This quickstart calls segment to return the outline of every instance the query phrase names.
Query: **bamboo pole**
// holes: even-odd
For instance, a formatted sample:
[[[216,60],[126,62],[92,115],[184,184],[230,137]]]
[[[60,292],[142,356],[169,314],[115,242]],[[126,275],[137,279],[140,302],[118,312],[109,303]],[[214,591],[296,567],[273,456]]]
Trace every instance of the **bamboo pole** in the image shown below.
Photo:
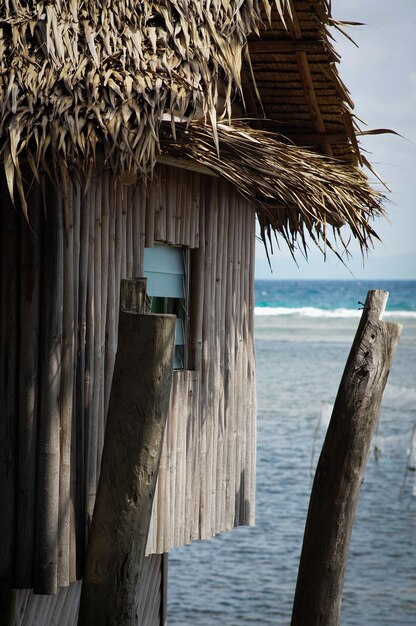
[[[128,201],[127,187],[119,183],[119,187],[121,191],[122,201],[122,231],[121,242],[122,246],[121,251],[121,278],[119,282],[118,280],[117,287],[119,288],[121,280],[127,278],[127,223]]]
[[[185,418],[186,422],[185,426],[186,430],[185,440],[186,444],[186,478],[185,487],[184,534],[182,543],[187,544],[191,542],[193,523],[193,499],[195,495],[195,489],[196,485],[195,476],[195,463],[196,449],[198,445],[198,440],[197,433],[194,432],[194,395],[195,391],[193,383],[194,372],[186,372],[186,382],[185,397],[187,398]]]
[[[87,475],[86,452],[86,428],[85,421],[87,404],[86,391],[86,352],[87,330],[87,308],[90,222],[89,200],[90,192],[83,196],[80,187],[77,183],[77,207],[79,206],[80,217],[78,289],[78,312],[76,375],[75,420],[76,460],[76,498],[75,502],[76,514],[76,549],[77,559],[76,570],[77,578],[81,578],[83,573],[86,538],[86,504],[87,500],[86,487]]]
[[[145,239],[145,247],[154,247],[155,231],[155,192],[154,181],[152,181],[149,188],[146,200],[146,216]]]
[[[133,216],[132,195],[130,187],[126,187],[125,191],[127,198],[126,233],[126,273],[125,278],[132,278],[134,270],[133,239],[134,235],[133,220]]]
[[[200,207],[202,200],[201,188],[203,176],[199,174],[197,176],[195,194],[195,200],[194,211],[195,209],[194,218],[195,216],[193,230],[194,235],[193,245],[192,247],[198,248],[200,244],[200,229],[202,213],[201,212]]]
[[[160,198],[160,188],[159,177],[158,172],[154,172],[153,179],[151,184],[151,188],[149,196],[149,201],[153,204],[154,222],[154,241],[162,241],[162,228],[161,221]]]
[[[77,398],[80,388],[78,385],[78,356],[81,350],[79,328],[80,278],[81,246],[81,190],[79,182],[75,179],[72,183],[72,187],[74,214],[73,264],[74,287],[73,285],[74,301],[74,364],[73,415],[71,447],[70,512],[70,582],[77,580],[77,550],[78,511],[77,458],[78,453],[77,446],[78,441],[77,424]]]
[[[220,358],[218,363],[220,379],[220,403],[219,408],[220,422],[222,430],[222,458],[219,464],[221,471],[221,479],[218,486],[220,498],[220,510],[221,530],[227,529],[226,522],[226,503],[228,496],[228,487],[229,483],[227,474],[228,450],[228,425],[225,414],[226,396],[227,391],[226,386],[225,361],[226,329],[226,315],[227,281],[228,241],[229,217],[229,194],[223,192],[222,197],[220,214],[222,222],[222,229],[220,245],[222,249],[221,260],[219,263],[219,296],[221,303],[219,315],[220,327]]]
[[[35,593],[56,594],[57,586],[58,556],[57,533],[59,518],[60,419],[59,401],[62,364],[61,355],[63,291],[63,254],[64,238],[63,211],[61,195],[52,185],[46,198],[46,240],[49,244],[44,247],[44,255],[42,271],[42,313],[41,378],[40,416],[38,428],[37,491],[36,507],[35,558],[34,589]]]
[[[253,526],[255,522],[255,500],[256,478],[256,461],[257,439],[256,417],[257,413],[256,408],[256,391],[255,368],[254,343],[254,310],[255,300],[254,287],[255,265],[255,214],[253,213],[251,205],[247,205],[246,210],[249,227],[247,236],[250,243],[248,256],[246,285],[248,318],[247,319],[247,332],[248,334],[246,343],[247,357],[247,375],[249,383],[249,394],[248,399],[250,428],[249,432],[250,450],[250,455],[247,463],[250,480],[250,485],[247,492],[250,504],[250,511],[246,523]]]
[[[114,183],[114,182],[110,177],[108,187],[108,201],[110,213],[109,218],[108,251],[108,293],[106,309],[105,365],[104,370],[105,374],[104,389],[104,421],[107,416],[115,356],[117,339],[115,322],[118,303],[116,299],[116,221],[117,210]]]
[[[201,539],[209,539],[211,530],[210,515],[211,510],[210,483],[212,471],[210,460],[212,437],[212,403],[209,398],[210,380],[210,352],[213,330],[213,323],[211,318],[212,310],[212,294],[211,287],[212,265],[212,242],[214,213],[212,209],[212,187],[207,195],[207,204],[205,218],[205,232],[206,236],[205,243],[204,266],[203,282],[204,287],[202,342],[201,384],[202,396],[202,410],[203,414],[201,425],[201,488],[200,511],[200,527]]]
[[[176,492],[175,523],[174,546],[178,546],[183,545],[184,517],[184,485],[186,478],[185,430],[186,422],[186,407],[187,399],[184,393],[186,389],[185,384],[184,371],[174,373],[178,379],[178,392],[176,414],[177,433],[176,440],[176,452],[175,456],[176,468]]]
[[[146,202],[146,190],[143,184],[141,189],[140,198],[140,267],[139,276],[143,275],[144,269],[144,251],[146,243],[146,215],[147,211]]]
[[[0,480],[0,525],[2,536],[0,543],[0,586],[11,586],[13,574],[16,490],[15,479],[16,465],[15,455],[18,401],[17,393],[18,357],[19,346],[17,329],[18,309],[19,277],[15,269],[19,267],[19,223],[18,214],[8,196],[6,182],[2,174],[0,181],[2,193],[7,195],[1,198],[0,267],[0,395]]]
[[[86,329],[85,374],[85,452],[86,488],[87,538],[92,517],[96,491],[96,456],[97,442],[95,437],[96,431],[94,421],[94,352],[95,318],[94,312],[95,306],[95,291],[94,287],[96,258],[95,253],[95,179],[90,181],[85,210],[88,212],[90,223],[89,228],[87,294]]]
[[[228,516],[227,527],[229,528],[235,525],[235,508],[234,495],[236,492],[236,475],[238,471],[236,456],[236,423],[235,380],[235,312],[234,287],[234,269],[236,249],[235,242],[235,204],[231,196],[229,198],[229,242],[228,246],[229,254],[229,258],[227,274],[227,280],[226,347],[225,374],[228,381],[227,388],[227,403],[226,418],[229,430],[228,437],[228,468],[227,472],[229,479],[229,487]]]
[[[189,299],[190,303],[189,354],[188,360],[190,369],[200,372],[202,364],[203,322],[204,302],[204,281],[202,280],[204,273],[205,239],[204,227],[200,243],[199,248],[191,252],[191,258],[190,295]],[[205,218],[205,205],[203,200],[205,187],[203,178],[201,176],[201,185],[200,222],[203,226]]]
[[[176,207],[175,224],[175,245],[182,245],[182,232],[184,209],[184,171],[180,169],[179,170],[175,179],[175,203]]]
[[[63,309],[62,332],[62,360],[60,398],[60,452],[59,475],[59,513],[58,536],[58,567],[57,584],[62,587],[70,584],[70,515],[71,511],[70,502],[71,480],[71,448],[73,413],[74,375],[75,314],[74,305],[74,210],[71,185],[66,170],[61,167],[61,182],[64,206],[66,207],[66,235],[63,252]]]
[[[140,202],[140,188],[137,184],[133,190],[132,197],[133,227],[133,271],[132,276],[137,277],[142,275],[140,261],[140,213],[141,209]]]
[[[190,247],[193,239],[192,227],[193,225],[193,197],[194,179],[196,175],[187,171],[185,179],[186,181],[186,212],[184,218],[183,231],[184,229],[184,236],[183,245]]]
[[[179,400],[178,377],[175,371],[172,377],[172,387],[173,393],[168,420],[167,430],[169,438],[168,441],[168,452],[169,482],[167,486],[169,491],[169,502],[170,506],[168,518],[168,546],[175,546],[175,530],[177,511],[177,498],[178,494],[177,475],[177,446],[178,424],[178,404]]]
[[[101,398],[103,377],[102,330],[103,325],[102,312],[102,296],[103,292],[102,277],[102,189],[102,178],[98,173],[91,183],[94,196],[94,202],[91,209],[94,213],[94,272],[93,295],[93,310],[94,322],[93,345],[94,354],[93,361],[92,396],[92,409],[89,433],[89,460],[91,487],[95,494],[98,481],[104,429]]]
[[[35,521],[36,469],[36,453],[38,413],[39,355],[40,291],[41,253],[42,248],[41,225],[41,191],[39,185],[33,185],[27,198],[29,212],[28,217],[29,223],[22,219],[21,230],[21,246],[20,321],[19,390],[18,460],[16,529],[17,537],[14,559],[14,588],[32,588]]]
[[[102,191],[101,196],[101,260],[101,337],[100,344],[101,359],[100,366],[101,370],[100,383],[100,397],[98,445],[100,453],[97,462],[97,472],[99,472],[99,466],[104,440],[105,423],[107,406],[106,401],[106,340],[108,329],[108,319],[107,321],[109,293],[112,287],[109,283],[109,275],[111,271],[109,262],[110,250],[110,201],[109,188],[110,184],[108,171],[104,171],[101,180]]]
[[[174,316],[141,315],[121,312],[117,354],[107,424],[100,478],[81,596],[79,625],[136,624],[135,618],[137,585],[140,584],[155,487],[168,405],[172,371],[175,322]]]
[[[237,247],[235,263],[235,289],[236,331],[235,372],[237,383],[235,387],[236,397],[237,433],[237,440],[236,444],[237,454],[237,466],[240,476],[238,477],[239,483],[239,515],[236,515],[237,524],[243,524],[245,516],[245,488],[246,470],[245,466],[247,441],[246,422],[244,418],[244,410],[243,397],[244,391],[242,384],[244,379],[243,368],[243,357],[244,347],[242,335],[242,286],[243,270],[242,266],[243,258],[243,240],[244,218],[244,211],[240,204],[235,191],[234,198],[237,222],[236,227],[236,245]]]
[[[160,185],[159,186],[159,195],[160,225],[160,240],[165,242],[167,237],[166,234],[166,217],[167,213],[166,209],[167,201],[167,185],[166,168],[162,166],[158,168]]]
[[[219,429],[219,367],[219,321],[219,298],[217,278],[218,240],[220,219],[219,214],[219,202],[221,186],[216,178],[213,186],[211,198],[211,208],[213,215],[211,238],[212,238],[210,288],[212,296],[212,301],[210,315],[210,336],[209,379],[211,403],[210,411],[211,431],[211,436],[209,457],[210,469],[210,495],[211,499],[210,512],[210,536],[217,533],[217,501],[219,494],[217,490],[217,469],[218,449],[221,444],[221,439]]]
[[[170,218],[170,239],[171,243],[176,244],[176,189],[178,182],[176,175],[176,170],[175,173],[171,167],[170,172],[170,181],[169,188],[170,194],[169,198]]]
[[[313,485],[306,524],[291,622],[292,626],[336,626],[339,622],[343,583],[351,533],[371,439],[379,414],[383,394],[402,328],[401,324],[381,321],[389,293],[382,291],[369,291],[367,296],[362,315],[341,381],[327,433],[318,464]]]
[[[170,533],[170,502],[171,498],[170,485],[170,462],[171,454],[169,440],[170,426],[168,422],[165,431],[161,463],[159,466],[158,478],[159,482],[158,503],[158,507],[160,514],[157,521],[158,527],[158,533],[161,539],[158,543],[158,552],[164,551],[169,549]],[[168,421],[172,413],[172,401],[175,391],[173,378],[172,382],[171,399],[168,414]]]

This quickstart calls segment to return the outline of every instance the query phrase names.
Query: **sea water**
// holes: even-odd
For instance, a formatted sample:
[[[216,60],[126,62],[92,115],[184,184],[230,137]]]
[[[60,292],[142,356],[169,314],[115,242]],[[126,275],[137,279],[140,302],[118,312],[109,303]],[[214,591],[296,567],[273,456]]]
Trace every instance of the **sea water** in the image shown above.
[[[255,528],[239,528],[219,536],[209,542],[199,542],[171,551],[169,559],[168,621],[170,626],[208,626],[289,625],[313,473],[337,391],[368,289],[385,289],[390,293],[384,319],[401,322],[404,327],[384,395],[381,413],[366,469],[351,540],[341,612],[341,626],[416,626],[416,513],[415,452],[416,438],[412,435],[416,420],[416,281],[257,281],[256,286],[256,337],[258,432],[256,524]]]

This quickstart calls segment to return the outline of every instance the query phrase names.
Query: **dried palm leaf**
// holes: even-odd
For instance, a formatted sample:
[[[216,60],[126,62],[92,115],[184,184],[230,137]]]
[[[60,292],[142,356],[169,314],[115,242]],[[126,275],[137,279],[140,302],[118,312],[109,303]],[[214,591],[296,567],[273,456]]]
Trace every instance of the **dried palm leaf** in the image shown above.
[[[216,124],[221,158],[218,159],[212,129],[202,123],[194,122],[187,127],[176,125],[176,141],[170,135],[168,127],[161,127],[160,141],[162,152],[174,156],[194,160],[230,181],[247,198],[254,204],[258,213],[263,241],[271,244],[271,235],[273,231],[281,234],[292,251],[298,245],[307,253],[306,234],[311,235],[318,246],[323,245],[335,250],[338,243],[345,248],[343,232],[347,226],[364,253],[378,237],[369,222],[385,214],[382,207],[383,195],[370,187],[366,175],[358,168],[290,144],[281,136],[248,127],[245,123],[235,122],[231,125],[223,123]],[[328,226],[332,231],[332,241],[328,231]]]

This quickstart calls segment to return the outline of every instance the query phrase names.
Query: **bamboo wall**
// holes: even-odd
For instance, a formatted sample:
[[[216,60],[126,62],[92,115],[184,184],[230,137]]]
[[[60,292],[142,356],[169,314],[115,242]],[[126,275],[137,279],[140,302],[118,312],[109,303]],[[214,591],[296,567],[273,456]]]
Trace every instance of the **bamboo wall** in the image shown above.
[[[13,626],[76,626],[77,622],[81,589],[81,581],[76,581],[65,587],[59,587],[56,596],[40,595],[35,594],[29,589],[19,591],[16,600],[16,618]],[[163,609],[167,581],[164,572],[163,556],[153,555],[145,558],[144,573],[145,584],[141,588],[137,600],[137,607],[138,623],[142,626],[166,626],[166,616]]]
[[[162,552],[199,538],[204,539],[239,524],[254,523],[255,414],[253,338],[254,210],[225,182],[188,171],[160,166],[148,194],[144,188],[122,187],[105,174],[92,180],[89,189],[82,191],[77,183],[64,186],[59,193],[51,185],[43,192],[33,184],[29,193],[30,228],[7,198],[5,180],[1,180],[0,319],[0,464],[0,499],[9,505],[1,507],[0,582],[20,589],[33,587],[36,593],[50,593],[82,577],[85,549],[95,498],[116,347],[120,278],[143,275],[144,247],[159,241],[191,248],[189,347],[189,371],[175,372],[170,410],[147,553]]]

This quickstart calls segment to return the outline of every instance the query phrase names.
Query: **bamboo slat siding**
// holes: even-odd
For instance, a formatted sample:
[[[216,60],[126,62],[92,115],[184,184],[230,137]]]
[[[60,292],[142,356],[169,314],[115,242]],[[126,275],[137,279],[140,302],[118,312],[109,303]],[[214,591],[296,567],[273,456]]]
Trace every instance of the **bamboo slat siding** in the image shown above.
[[[160,242],[190,247],[189,370],[175,372],[167,430],[147,553],[161,553],[195,539],[204,539],[239,524],[254,523],[255,411],[253,324],[254,210],[226,183],[194,172],[159,166],[151,189],[123,187],[106,174],[92,178],[86,191],[78,183],[63,185],[60,196],[52,187],[44,193],[34,185],[30,192],[30,228],[7,199],[5,180],[0,181],[1,250],[0,361],[1,436],[0,441],[0,498],[7,506],[1,507],[0,582],[23,589],[34,587],[36,592],[53,593],[81,577],[90,521],[95,499],[116,348],[121,278],[143,275],[144,247]]]
[[[19,590],[17,594],[16,619],[14,626],[48,626],[52,624],[59,626],[76,626],[77,622],[81,589],[81,581],[76,581],[68,586],[59,588],[56,595],[52,596],[38,595],[34,593],[29,589]],[[163,557],[159,555],[153,555],[146,558],[145,563],[145,582],[140,588],[137,600],[137,609],[138,623],[147,626],[165,626],[161,608],[164,591],[163,564]]]

